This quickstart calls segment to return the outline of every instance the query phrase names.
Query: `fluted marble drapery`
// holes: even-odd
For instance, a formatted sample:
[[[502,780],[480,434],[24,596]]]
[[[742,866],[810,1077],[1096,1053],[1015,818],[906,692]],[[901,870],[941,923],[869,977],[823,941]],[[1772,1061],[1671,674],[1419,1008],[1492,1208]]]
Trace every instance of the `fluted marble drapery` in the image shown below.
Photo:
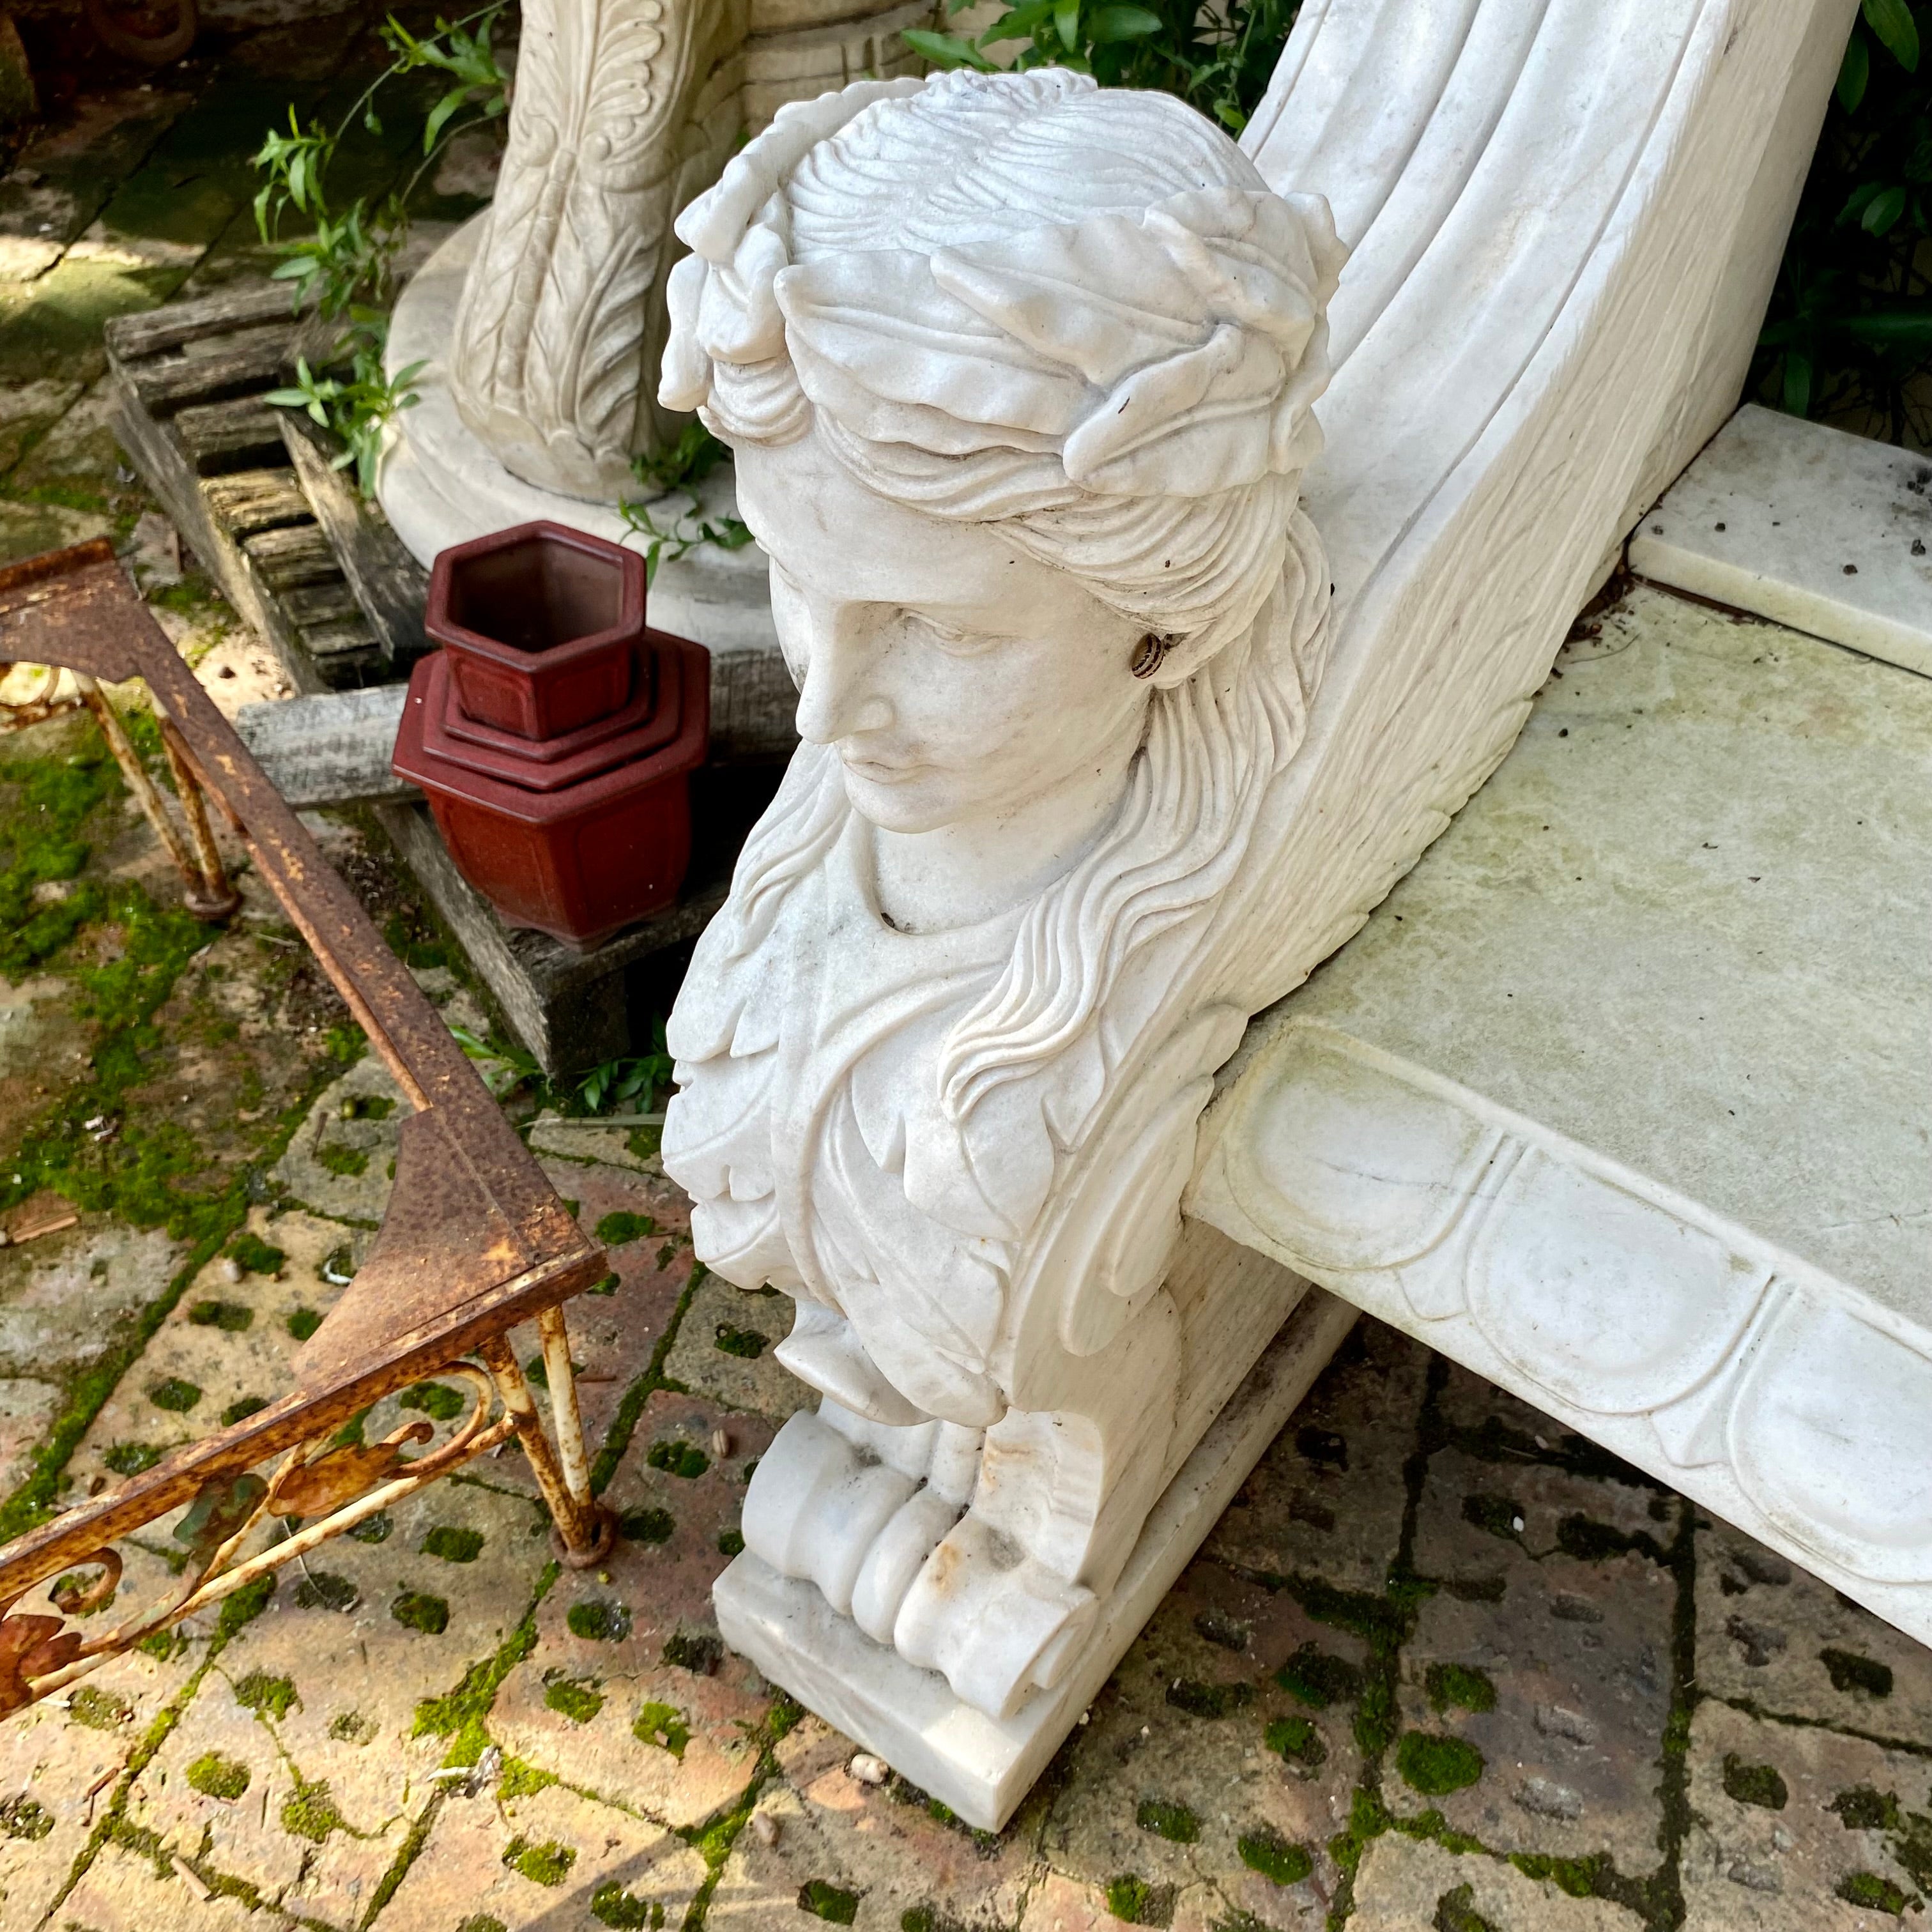
[[[864,72],[904,73],[916,65],[900,30],[928,22],[932,6],[865,0],[526,0],[507,153],[458,310],[448,359],[453,398],[463,422],[512,476],[569,499],[610,503],[632,484],[632,460],[674,440],[679,424],[653,399],[664,332],[664,280],[677,252],[670,225],[683,205],[712,182],[738,142],[790,99],[807,98]]]

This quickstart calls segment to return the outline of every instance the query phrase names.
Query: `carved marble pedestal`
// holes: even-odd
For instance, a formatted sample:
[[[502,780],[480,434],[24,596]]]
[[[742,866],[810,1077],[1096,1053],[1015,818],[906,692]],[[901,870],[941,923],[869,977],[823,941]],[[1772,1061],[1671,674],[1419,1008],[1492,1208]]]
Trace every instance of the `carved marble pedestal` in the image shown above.
[[[1355,1309],[1304,1284],[1292,1313],[1155,1504],[1103,1614],[1058,1684],[1034,1696],[1011,1718],[992,1718],[956,1696],[938,1674],[915,1667],[831,1610],[816,1585],[782,1575],[749,1552],[736,1558],[714,1585],[714,1606],[724,1640],[816,1712],[883,1756],[901,1773],[977,1828],[994,1831],[1004,1824],[1354,1324]]]

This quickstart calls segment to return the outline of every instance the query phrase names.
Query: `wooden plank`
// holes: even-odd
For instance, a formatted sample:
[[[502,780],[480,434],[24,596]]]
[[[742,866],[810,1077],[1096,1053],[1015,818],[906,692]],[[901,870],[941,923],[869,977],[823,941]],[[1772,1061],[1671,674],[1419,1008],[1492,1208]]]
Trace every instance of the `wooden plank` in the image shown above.
[[[279,412],[253,395],[218,403],[184,406],[174,416],[172,427],[193,470],[203,477],[272,464],[282,452]]]
[[[278,385],[297,352],[298,328],[293,324],[285,328],[266,331],[254,339],[208,354],[182,354],[124,364],[139,403],[152,415],[164,418],[187,404],[206,404],[252,394]]]
[[[278,601],[290,620],[298,628],[305,628],[361,615],[354,592],[345,580],[329,584],[292,590],[281,595]]]
[[[279,412],[284,442],[314,514],[328,537],[338,562],[390,661],[399,670],[407,669],[430,646],[422,628],[428,591],[428,574],[398,538],[378,506],[364,501],[346,470],[333,467],[334,452],[318,426],[292,411]]]
[[[229,334],[238,328],[294,318],[296,310],[288,286],[260,279],[236,283],[202,298],[170,303],[145,312],[115,317],[106,322],[103,334],[110,354],[125,362],[146,358],[206,336]]]
[[[389,761],[408,687],[398,683],[244,706],[235,720],[236,730],[285,800],[298,808],[380,800],[416,800],[416,788],[394,775]]]
[[[297,634],[303,648],[315,662],[332,691],[340,692],[380,682],[388,676],[388,667],[374,633],[359,613],[352,617],[300,628]]]
[[[775,649],[711,653],[711,757],[719,763],[788,759],[798,742],[794,721],[799,694],[780,652]]]
[[[292,470],[285,466],[271,469],[258,469],[207,478],[200,485],[202,494],[223,526],[238,539],[272,529],[314,524],[309,506]]]
[[[319,526],[310,522],[298,526],[276,527],[244,537],[240,546],[272,591],[281,592],[302,586],[326,584],[340,579],[332,551]]]

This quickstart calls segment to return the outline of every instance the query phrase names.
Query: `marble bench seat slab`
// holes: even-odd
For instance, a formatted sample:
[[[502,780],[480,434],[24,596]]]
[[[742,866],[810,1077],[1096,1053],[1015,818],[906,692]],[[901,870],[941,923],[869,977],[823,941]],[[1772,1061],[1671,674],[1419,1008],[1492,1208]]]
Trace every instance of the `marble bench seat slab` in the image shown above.
[[[1732,605],[1919,673],[1932,676],[1932,458],[1754,405],[1740,409],[1636,530],[1628,549],[1631,568],[1646,579]]]
[[[1932,683],[1844,650],[1642,588],[1568,646],[1511,756],[1347,948],[1252,1027],[1216,1100],[1189,1210],[1532,1401],[1785,1552],[1922,1641],[1932,1635]]]

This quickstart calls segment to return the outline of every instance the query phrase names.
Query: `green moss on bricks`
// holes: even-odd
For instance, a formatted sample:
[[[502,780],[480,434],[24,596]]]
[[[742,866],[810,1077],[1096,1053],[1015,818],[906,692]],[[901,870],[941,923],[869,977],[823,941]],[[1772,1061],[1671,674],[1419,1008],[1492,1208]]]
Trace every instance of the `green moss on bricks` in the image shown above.
[[[1275,1682],[1306,1706],[1320,1710],[1334,1702],[1352,1701],[1361,1694],[1363,1673],[1355,1665],[1322,1651],[1312,1642],[1304,1644],[1276,1673]]]
[[[1522,1506],[1514,1499],[1493,1494],[1480,1493],[1466,1496],[1461,1511],[1466,1521],[1491,1534],[1512,1540],[1521,1534],[1524,1518]]]
[[[736,1528],[728,1528],[720,1532],[716,1540],[716,1546],[720,1553],[728,1558],[734,1558],[742,1552],[746,1546],[742,1532]]]
[[[1735,1753],[1726,1754],[1722,1767],[1722,1786],[1727,1796],[1738,1802],[1774,1810],[1784,1809],[1790,1794],[1785,1781],[1772,1766],[1747,1764]]]
[[[616,1642],[628,1636],[632,1624],[628,1606],[616,1600],[595,1599],[574,1604],[566,1614],[566,1626],[572,1634],[585,1640]]]
[[[230,1242],[225,1252],[247,1273],[269,1278],[276,1277],[286,1262],[286,1251],[265,1241],[251,1232],[242,1232]]]
[[[644,1705],[633,1724],[633,1733],[640,1742],[665,1749],[675,1758],[681,1760],[690,1738],[689,1728],[682,1713],[668,1703],[651,1701]]]
[[[1440,1897],[1432,1924],[1435,1932],[1498,1932],[1498,1929],[1473,1910],[1473,1887],[1466,1883]]]
[[[343,1614],[353,1609],[361,1601],[360,1592],[353,1582],[340,1574],[324,1570],[310,1570],[302,1575],[295,1586],[294,1600],[298,1608],[320,1608]]]
[[[596,1687],[595,1680],[580,1678],[560,1678],[548,1684],[544,1700],[547,1707],[566,1716],[572,1722],[580,1725],[590,1723],[598,1714],[607,1700]]]
[[[1543,1882],[1552,1883],[1569,1896],[1581,1898],[1604,1894],[1616,1880],[1614,1862],[1605,1854],[1570,1858],[1520,1852],[1510,1855],[1508,1862],[1523,1874]]]
[[[426,1634],[440,1634],[448,1628],[450,1607],[446,1600],[432,1594],[411,1590],[403,1590],[391,1604],[392,1618],[406,1628]]]
[[[596,1225],[595,1238],[600,1244],[608,1247],[622,1246],[632,1241],[656,1235],[658,1232],[657,1222],[651,1217],[626,1211],[616,1211],[604,1215]]]
[[[1287,1760],[1312,1769],[1326,1761],[1327,1748],[1312,1721],[1304,1718],[1290,1716],[1270,1720],[1264,1729],[1264,1742],[1267,1749]]]
[[[560,1781],[554,1774],[514,1756],[505,1759],[496,1793],[499,1801],[506,1802],[534,1794]]]
[[[644,1544],[659,1544],[668,1540],[676,1528],[675,1518],[666,1510],[654,1508],[628,1512],[619,1517],[618,1533],[628,1540]]]
[[[304,1307],[298,1307],[286,1317],[286,1325],[290,1334],[298,1342],[304,1342],[311,1337],[322,1324],[323,1316],[319,1312]]]
[[[331,1143],[317,1145],[314,1156],[321,1166],[339,1178],[357,1178],[364,1174],[370,1157],[368,1150]]]
[[[188,1319],[194,1325],[215,1328],[225,1333],[242,1333],[252,1325],[255,1311],[245,1305],[214,1300],[205,1300],[193,1304],[188,1310]]]
[[[716,1669],[723,1654],[723,1644],[716,1636],[706,1633],[690,1633],[680,1630],[668,1640],[661,1651],[661,1660],[668,1666],[687,1670],[698,1675],[710,1676]]]
[[[508,1929],[502,1921],[489,1915],[478,1913],[465,1918],[455,1929],[455,1932],[508,1932]]]
[[[274,1676],[259,1670],[249,1672],[232,1686],[236,1702],[248,1708],[280,1722],[301,1700],[292,1678]]]
[[[1889,1666],[1856,1653],[1828,1647],[1820,1651],[1820,1659],[1826,1669],[1834,1689],[1842,1694],[1858,1691],[1878,1700],[1889,1697],[1894,1687],[1894,1672]]]
[[[237,1589],[222,1601],[217,1622],[217,1636],[225,1640],[235,1634],[264,1612],[275,1594],[278,1579],[269,1573]]]
[[[1872,1786],[1857,1786],[1840,1792],[1826,1809],[1840,1816],[1846,1829],[1874,1830],[1896,1830],[1900,1820],[1900,1808],[1895,1793],[1881,1794]]]
[[[185,1775],[192,1788],[206,1796],[230,1802],[241,1798],[251,1782],[251,1774],[247,1766],[217,1752],[211,1751],[195,1760],[188,1766]]]
[[[1403,1735],[1396,1748],[1396,1768],[1406,1784],[1424,1796],[1441,1796],[1472,1786],[1480,1779],[1486,1765],[1481,1753],[1460,1738],[1412,1730]]]
[[[658,1932],[665,1924],[665,1911],[662,1902],[639,1900],[623,1888],[620,1882],[612,1879],[599,1886],[592,1894],[590,1908],[592,1916],[604,1925],[618,1929],[618,1932]]]
[[[1214,1720],[1228,1717],[1252,1701],[1255,1692],[1249,1684],[1209,1684],[1194,1680],[1180,1679],[1171,1682],[1165,1696],[1168,1704],[1198,1718]]]
[[[393,1532],[394,1520],[386,1511],[379,1511],[356,1525],[344,1533],[352,1539],[365,1544],[375,1545],[385,1542]]]
[[[1198,1842],[1200,1834],[1200,1820],[1187,1805],[1150,1798],[1142,1800],[1136,1808],[1136,1822],[1138,1828],[1175,1843],[1190,1844]]]
[[[296,1790],[283,1803],[280,1815],[284,1830],[318,1844],[323,1844],[334,1831],[347,1829],[346,1822],[332,1798],[328,1782],[309,1782],[297,1774]]]
[[[377,1735],[379,1728],[374,1721],[358,1712],[351,1709],[338,1713],[331,1720],[327,1733],[334,1741],[362,1746],[372,1742]]]
[[[842,1888],[823,1878],[812,1878],[802,1886],[796,1896],[796,1908],[831,1924],[848,1926],[854,1924],[862,1894]]]
[[[405,1390],[398,1399],[399,1407],[423,1412],[436,1422],[448,1422],[464,1414],[468,1405],[460,1392],[447,1385],[432,1382],[418,1384]]]
[[[192,1410],[202,1399],[202,1391],[198,1386],[178,1377],[168,1377],[151,1384],[147,1389],[148,1399],[154,1406],[171,1412],[185,1413]]]
[[[769,1345],[769,1336],[754,1329],[740,1328],[728,1322],[716,1324],[713,1346],[722,1352],[740,1359],[756,1360]]]
[[[1438,1664],[1429,1666],[1425,1675],[1425,1689],[1432,1708],[1440,1713],[1454,1707],[1480,1714],[1493,1710],[1496,1704],[1496,1691],[1492,1681],[1480,1669],[1451,1664]]]
[[[683,1478],[694,1479],[704,1474],[710,1466],[710,1458],[694,1444],[672,1438],[662,1438],[651,1444],[645,1458],[649,1466]]]
[[[87,1727],[107,1732],[115,1731],[130,1720],[134,1714],[131,1706],[118,1695],[85,1683],[71,1694],[68,1702],[70,1720]]]
[[[1271,1829],[1263,1828],[1238,1838],[1238,1852],[1244,1864],[1278,1885],[1296,1884],[1310,1876],[1314,1867],[1312,1856],[1306,1849],[1287,1840]]]
[[[138,1474],[154,1466],[160,1460],[164,1452],[158,1446],[144,1443],[121,1442],[111,1445],[103,1456],[104,1465],[112,1472],[124,1477]]]
[[[476,1560],[484,1545],[484,1534],[473,1529],[447,1525],[437,1525],[426,1534],[422,1546],[424,1553],[454,1564],[466,1564]]]
[[[1132,1874],[1120,1874],[1111,1880],[1105,1889],[1108,1910],[1114,1917],[1129,1924],[1165,1928],[1172,1923],[1175,1892],[1172,1886],[1156,1886]]]
[[[1846,1876],[1835,1888],[1835,1896],[1858,1907],[1901,1917],[1908,1904],[1916,1903],[1898,1885],[1882,1876],[1868,1871],[1860,1871]]]
[[[556,1841],[532,1844],[520,1835],[512,1838],[502,1855],[502,1863],[537,1884],[553,1888],[563,1885],[578,1856],[574,1849]]]
[[[0,1802],[0,1830],[10,1838],[34,1842],[46,1838],[54,1828],[56,1820],[52,1814],[32,1797],[22,1794]]]
[[[260,1412],[269,1406],[267,1398],[251,1395],[240,1398],[223,1411],[220,1419],[224,1426],[232,1425]]]

